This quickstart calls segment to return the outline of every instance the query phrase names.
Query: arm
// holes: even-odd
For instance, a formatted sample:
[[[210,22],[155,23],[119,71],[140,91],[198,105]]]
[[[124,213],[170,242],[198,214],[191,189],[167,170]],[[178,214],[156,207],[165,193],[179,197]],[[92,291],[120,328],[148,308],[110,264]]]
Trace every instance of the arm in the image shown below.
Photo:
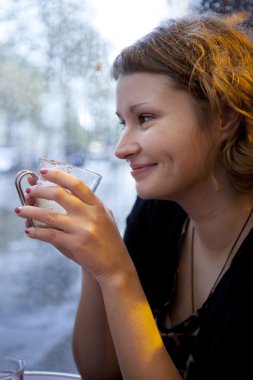
[[[27,235],[31,238],[42,240],[53,244],[65,255],[80,264],[87,274],[85,280],[74,333],[74,350],[81,373],[88,379],[102,379],[98,377],[97,365],[102,366],[107,361],[105,378],[115,380],[118,375],[116,362],[111,342],[111,336],[121,371],[125,380],[150,380],[156,378],[160,380],[178,380],[180,377],[163,344],[149,305],[143,291],[135,268],[111,214],[97,197],[83,184],[77,179],[67,173],[55,170],[49,170],[43,176],[50,181],[54,182],[60,186],[44,187],[36,186],[32,187],[30,193],[31,197],[55,200],[67,211],[66,215],[60,214],[37,207],[25,206],[19,210],[18,216],[39,220],[53,228],[30,228]],[[106,318],[109,326],[110,334],[107,327]],[[104,352],[102,345],[107,346]],[[93,333],[97,327],[97,332]]]
[[[130,264],[129,271],[125,271],[101,286],[108,320],[116,351],[122,373],[125,380],[152,380],[156,379],[163,380],[177,380],[182,379],[170,358],[164,346],[155,322],[150,308],[143,291],[134,268]]]
[[[92,379],[97,379],[101,380],[106,379],[120,379],[120,372],[106,316],[101,290],[98,284],[88,272],[83,271],[83,279],[81,295],[73,333],[73,352],[77,367],[83,378],[89,379],[89,374],[92,374]]]
[[[130,264],[129,273],[123,274],[100,286],[89,273],[83,273],[83,283],[81,297],[73,335],[73,341],[74,355],[77,366],[83,378],[88,379],[91,373],[93,379],[120,379],[120,372],[114,347],[115,346],[120,363],[121,371],[124,379],[138,380],[145,379],[157,379],[161,380],[180,379],[177,372],[169,358],[156,327],[153,316],[140,285],[134,268]],[[110,331],[108,326],[107,317],[109,321]],[[111,332],[114,338],[112,343]]]

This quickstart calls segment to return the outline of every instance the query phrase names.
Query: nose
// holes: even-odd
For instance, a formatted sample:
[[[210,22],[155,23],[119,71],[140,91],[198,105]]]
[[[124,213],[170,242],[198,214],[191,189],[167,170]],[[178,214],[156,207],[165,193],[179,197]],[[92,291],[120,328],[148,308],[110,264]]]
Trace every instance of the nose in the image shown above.
[[[132,133],[126,128],[124,132],[121,136],[116,146],[115,151],[114,153],[117,158],[122,159],[126,159],[131,155],[137,154],[140,150],[140,146],[138,142],[134,137]]]

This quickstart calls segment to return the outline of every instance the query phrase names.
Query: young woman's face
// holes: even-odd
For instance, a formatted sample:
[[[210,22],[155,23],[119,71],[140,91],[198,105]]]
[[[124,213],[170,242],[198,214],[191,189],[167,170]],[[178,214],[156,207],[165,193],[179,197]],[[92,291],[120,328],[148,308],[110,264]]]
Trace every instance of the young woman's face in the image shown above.
[[[131,168],[131,173],[136,182],[137,193],[144,198],[170,199],[177,200],[201,183],[208,180],[207,160],[211,160],[210,134],[205,131],[203,124],[210,123],[209,117],[197,104],[186,91],[178,88],[173,80],[164,75],[144,73],[135,73],[120,77],[117,84],[116,99],[116,112],[122,125],[123,130],[115,151],[117,157],[128,161]]]

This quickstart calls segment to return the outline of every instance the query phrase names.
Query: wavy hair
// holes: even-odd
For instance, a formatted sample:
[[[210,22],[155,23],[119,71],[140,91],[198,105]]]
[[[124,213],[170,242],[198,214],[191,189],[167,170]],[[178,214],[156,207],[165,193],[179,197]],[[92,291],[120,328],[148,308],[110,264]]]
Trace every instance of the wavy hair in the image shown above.
[[[237,113],[240,121],[236,132],[233,137],[225,142],[221,150],[221,159],[227,171],[229,179],[234,189],[242,193],[253,193],[253,41],[248,30],[244,30],[242,26],[233,24],[221,16],[210,14],[203,14],[168,21],[162,24],[143,37],[121,51],[114,61],[111,70],[112,77],[116,80],[122,75],[140,72],[164,74],[172,78],[181,86],[187,90],[201,104],[206,103],[212,112],[215,112],[222,116],[223,109],[229,107]]]

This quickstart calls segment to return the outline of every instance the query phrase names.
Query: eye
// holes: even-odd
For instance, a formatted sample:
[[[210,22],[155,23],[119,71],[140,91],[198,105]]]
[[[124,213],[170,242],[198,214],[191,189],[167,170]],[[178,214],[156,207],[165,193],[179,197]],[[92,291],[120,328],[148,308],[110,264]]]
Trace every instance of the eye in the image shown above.
[[[126,123],[123,119],[119,119],[118,122],[121,130],[123,130],[125,128],[126,124]]]
[[[150,114],[141,114],[139,117],[140,124],[144,124],[144,123],[149,121],[153,119],[154,119],[154,115]]]

